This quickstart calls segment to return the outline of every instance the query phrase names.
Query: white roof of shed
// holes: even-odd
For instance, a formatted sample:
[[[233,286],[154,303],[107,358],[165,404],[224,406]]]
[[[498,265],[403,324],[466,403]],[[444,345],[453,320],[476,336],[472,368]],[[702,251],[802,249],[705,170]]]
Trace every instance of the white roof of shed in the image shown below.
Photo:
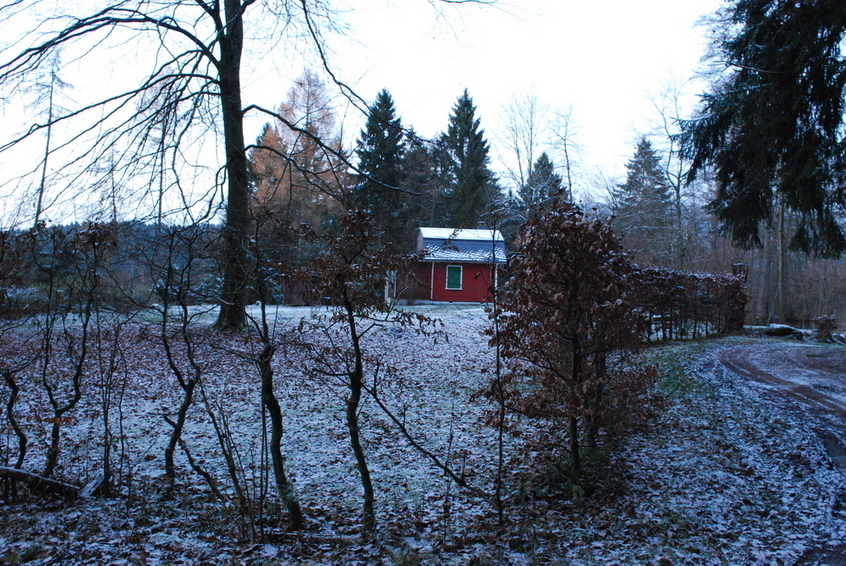
[[[506,253],[503,237],[498,230],[462,230],[447,228],[419,228],[417,251],[424,253],[424,260],[432,261],[486,263],[505,263]]]
[[[477,229],[464,229],[442,228],[422,227],[419,228],[421,236],[426,239],[457,240],[471,240],[476,241],[483,240],[488,242],[495,241],[504,241],[502,236],[499,230]]]

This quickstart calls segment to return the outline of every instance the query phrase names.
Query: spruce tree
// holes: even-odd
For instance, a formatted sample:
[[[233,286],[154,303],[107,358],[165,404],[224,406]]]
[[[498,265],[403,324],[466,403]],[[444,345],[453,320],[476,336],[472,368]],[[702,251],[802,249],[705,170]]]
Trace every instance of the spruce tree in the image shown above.
[[[453,108],[447,132],[441,135],[441,145],[445,155],[445,169],[449,179],[449,190],[446,196],[446,222],[454,227],[475,228],[486,210],[488,210],[499,192],[494,175],[488,167],[489,161],[489,145],[484,136],[484,130],[480,128],[480,120],[475,115],[476,108],[466,89]]]
[[[353,206],[370,214],[378,230],[382,233],[384,242],[389,242],[402,247],[407,236],[405,228],[409,220],[409,195],[403,192],[404,178],[403,164],[405,149],[405,141],[401,119],[396,117],[394,102],[389,92],[383,88],[370,108],[366,124],[360,135],[356,152],[359,159],[358,169],[359,173],[357,181],[350,194],[350,201]]]
[[[526,184],[518,190],[524,211],[524,215],[527,220],[535,215],[539,209],[547,204],[562,188],[562,177],[555,172],[554,163],[544,151],[538,158],[531,169]]]
[[[614,196],[615,227],[621,234],[625,245],[637,253],[639,258],[650,263],[659,263],[668,250],[673,221],[672,210],[672,196],[657,153],[647,138],[643,137],[639,142],[634,155],[627,165],[627,175],[626,182],[618,186]]]
[[[445,197],[448,187],[440,166],[446,161],[439,158],[439,146],[419,137],[412,128],[406,132],[405,141],[405,152],[403,162],[404,181],[407,187],[417,194],[410,197],[409,226],[412,231],[421,226],[445,227]]]
[[[846,154],[843,150],[846,74],[842,45],[846,34],[846,3],[836,0],[735,0],[717,21],[713,59],[726,67],[708,94],[704,95],[696,117],[685,124],[685,154],[692,159],[691,177],[713,169],[718,191],[710,207],[738,244],[749,247],[761,245],[760,227],[772,223],[774,211],[791,212],[798,220],[791,244],[794,249],[826,256],[839,256],[846,248],[846,238],[835,214],[846,200]]]

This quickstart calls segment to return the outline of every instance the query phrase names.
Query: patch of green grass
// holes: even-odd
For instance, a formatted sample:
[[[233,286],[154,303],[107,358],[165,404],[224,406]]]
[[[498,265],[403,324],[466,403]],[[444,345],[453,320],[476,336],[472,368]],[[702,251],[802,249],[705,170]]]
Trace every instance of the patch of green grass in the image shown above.
[[[658,368],[658,375],[657,388],[663,393],[670,395],[679,395],[686,396],[696,391],[701,386],[700,382],[690,375],[687,370],[681,356],[676,353],[669,352],[654,361]]]
[[[690,370],[690,365],[707,352],[726,344],[723,338],[700,341],[658,345],[647,349],[643,356],[644,362],[655,365],[658,371],[657,387],[660,392],[670,396],[688,396],[701,390],[702,382]]]
[[[36,559],[41,551],[41,547],[38,545],[33,545],[19,552],[11,550],[4,555],[1,563],[11,565],[22,564],[30,562]]]

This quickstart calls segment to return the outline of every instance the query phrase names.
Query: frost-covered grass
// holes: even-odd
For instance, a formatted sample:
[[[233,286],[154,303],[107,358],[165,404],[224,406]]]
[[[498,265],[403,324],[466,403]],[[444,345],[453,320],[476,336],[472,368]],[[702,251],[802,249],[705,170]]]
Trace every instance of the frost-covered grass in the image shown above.
[[[362,407],[363,435],[376,489],[377,535],[364,541],[358,528],[361,494],[344,423],[344,387],[332,378],[316,378],[303,371],[310,361],[300,346],[281,347],[275,358],[276,384],[285,415],[284,449],[287,469],[303,505],[308,527],[301,533],[285,532],[283,511],[271,496],[263,512],[261,539],[247,540],[236,504],[215,502],[206,486],[179,451],[177,487],[171,500],[163,498],[163,451],[170,429],[163,416],[174,416],[180,394],[152,326],[136,325],[124,328],[126,371],[120,375],[127,385],[119,408],[113,405],[111,425],[118,435],[115,446],[116,497],[71,503],[27,496],[0,507],[0,559],[11,562],[74,564],[792,564],[809,549],[846,542],[846,524],[841,507],[845,478],[833,467],[802,410],[765,390],[751,386],[716,363],[715,351],[736,342],[663,346],[650,349],[645,356],[660,363],[663,403],[649,424],[606,442],[587,459],[593,464],[577,490],[569,481],[563,456],[532,453],[537,430],[526,424],[523,435],[507,438],[506,526],[499,528],[491,501],[459,489],[411,446],[371,401]],[[442,319],[446,336],[424,338],[407,328],[379,327],[366,336],[372,362],[379,359],[386,398],[426,448],[462,471],[473,486],[491,493],[496,459],[494,431],[482,425],[489,407],[471,397],[492,374],[495,359],[482,332],[488,322],[480,306],[412,306],[416,311]],[[238,450],[241,479],[249,489],[258,489],[263,471],[257,371],[248,358],[258,345],[244,336],[199,332],[196,337],[210,407],[226,420]],[[59,477],[79,482],[96,475],[102,451],[102,405],[97,402],[97,370],[92,364],[85,399],[65,425]],[[228,496],[232,495],[220,448],[200,401],[190,414],[184,437],[194,456],[212,473]],[[37,471],[43,463],[46,438],[45,401],[30,383],[16,409],[32,441],[26,469]],[[280,343],[286,330],[326,312],[320,309],[285,307],[274,311]],[[31,351],[24,341],[27,328],[4,334],[3,359]],[[11,455],[14,437],[4,429],[0,449]],[[199,324],[214,322],[213,311],[200,316]],[[318,343],[326,337],[316,331],[304,337]]]

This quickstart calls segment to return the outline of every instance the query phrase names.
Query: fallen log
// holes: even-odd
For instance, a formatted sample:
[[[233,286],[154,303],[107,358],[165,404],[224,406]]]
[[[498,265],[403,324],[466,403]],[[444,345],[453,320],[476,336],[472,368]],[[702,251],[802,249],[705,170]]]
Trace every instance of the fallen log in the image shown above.
[[[80,488],[74,485],[55,480],[22,470],[9,467],[0,466],[0,479],[8,479],[21,482],[28,486],[31,491],[46,493],[55,493],[68,498],[77,498],[80,494]]]
[[[84,486],[79,493],[79,497],[83,499],[93,497],[97,495],[102,495],[107,484],[107,479],[104,473],[101,472]]]
[[[789,337],[798,340],[803,340],[803,332],[799,329],[786,325],[772,324],[764,328],[763,335],[774,337]]]

